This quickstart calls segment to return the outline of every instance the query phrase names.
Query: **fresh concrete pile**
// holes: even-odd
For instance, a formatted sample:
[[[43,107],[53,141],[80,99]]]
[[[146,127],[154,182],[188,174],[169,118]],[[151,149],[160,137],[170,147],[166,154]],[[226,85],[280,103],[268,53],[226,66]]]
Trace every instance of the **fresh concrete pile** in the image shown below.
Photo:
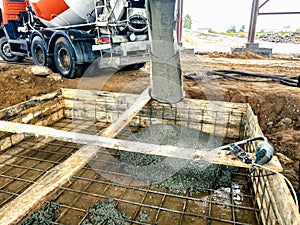
[[[34,213],[24,220],[21,224],[22,225],[38,225],[42,224],[44,225],[48,225],[53,224],[51,223],[55,221],[55,215],[58,213],[60,206],[58,203],[54,202],[48,202],[50,203],[45,203],[45,204],[39,211]]]
[[[129,216],[128,216],[123,212],[118,210],[116,205],[112,202],[114,200],[110,199],[108,201],[104,202],[99,202],[95,203],[93,207],[88,210],[88,218],[87,218],[80,224],[83,225],[98,225],[102,224],[111,225],[130,225],[129,221],[133,219]],[[146,223],[149,216],[146,211],[139,211],[138,218],[137,218],[139,223]]]
[[[83,221],[81,225],[96,225],[100,224],[113,225],[129,225],[128,220],[129,220],[126,216],[124,212],[119,211],[116,206],[112,201],[107,201],[109,202],[99,202],[95,203],[93,207],[88,210],[88,218]]]
[[[168,158],[160,156],[147,155],[136,153],[120,151],[118,154],[125,170],[132,176],[143,181],[148,185],[164,188],[176,194],[185,193],[197,193],[207,189],[217,189],[221,187],[229,186],[231,181],[232,173],[236,168],[229,167],[211,164],[206,162],[198,162],[191,160],[187,160],[172,158]],[[185,147],[193,149],[212,149],[221,145],[214,137],[209,134],[201,132],[197,130],[177,125],[169,125],[157,124],[144,129],[137,133],[130,136],[128,140],[139,142],[149,143],[163,145],[171,145],[181,147]]]
[[[138,221],[141,223],[146,223],[149,216],[147,213],[147,211],[139,211],[138,217]]]
[[[271,33],[262,35],[258,35],[258,39],[262,40],[263,41],[279,43],[292,43],[299,44],[300,42],[300,33],[296,32],[292,32],[294,33],[283,34],[277,33]]]

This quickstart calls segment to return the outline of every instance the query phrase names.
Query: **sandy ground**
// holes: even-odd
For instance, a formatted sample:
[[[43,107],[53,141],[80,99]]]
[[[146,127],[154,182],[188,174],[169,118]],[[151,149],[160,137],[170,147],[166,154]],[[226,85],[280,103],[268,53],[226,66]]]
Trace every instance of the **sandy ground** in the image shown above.
[[[271,80],[257,80],[253,82],[238,81],[224,78],[220,78],[212,81],[204,81],[196,83],[195,81],[184,79],[184,89],[188,97],[200,99],[221,100],[235,102],[249,103],[258,117],[263,131],[269,139],[274,148],[277,153],[281,153],[280,158],[285,170],[285,175],[290,179],[299,194],[299,171],[300,149],[300,88],[286,86]],[[0,61],[0,109],[29,99],[33,96],[37,96],[58,90],[60,88],[74,88],[104,90],[110,91],[138,93],[142,92],[149,84],[149,64],[137,71],[119,71],[115,70],[103,71],[98,69],[96,65],[91,66],[82,78],[72,79],[63,79],[59,81],[50,80],[46,77],[39,77],[32,74],[28,69],[29,64],[8,64]],[[200,71],[206,71],[214,69],[225,69],[236,70],[253,73],[272,74],[278,74],[293,77],[300,74],[300,61],[293,54],[288,60],[286,54],[284,58],[267,59],[251,56],[246,57],[227,54],[214,53],[206,55],[182,54],[181,60],[182,64],[183,75],[190,74]]]

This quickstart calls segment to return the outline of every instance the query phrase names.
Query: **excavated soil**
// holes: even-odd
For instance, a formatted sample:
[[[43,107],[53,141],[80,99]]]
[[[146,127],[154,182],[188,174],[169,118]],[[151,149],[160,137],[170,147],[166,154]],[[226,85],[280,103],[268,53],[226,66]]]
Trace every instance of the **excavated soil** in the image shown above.
[[[248,52],[246,52],[243,54],[237,52],[230,54],[232,53],[218,52],[213,52],[208,54],[208,56],[212,58],[228,58],[245,59],[263,59],[263,57],[254,53]],[[196,54],[200,54],[201,56],[201,53],[196,52]]]
[[[206,85],[208,81],[204,80],[198,83],[192,80],[184,79],[184,87],[186,94],[192,98],[215,100],[220,100],[218,96],[222,95],[223,100],[233,102],[249,103],[258,117],[261,128],[268,138],[278,154],[285,170],[285,174],[291,181],[299,194],[299,171],[300,149],[300,88],[286,86],[274,81],[255,80],[259,82],[249,82],[220,78],[214,81],[213,85],[217,87],[218,93],[211,92],[208,97],[207,92],[200,89]],[[83,78],[69,79],[63,79],[59,81],[50,80],[46,77],[34,76],[27,68],[29,63],[23,64],[7,64],[1,60],[0,65],[0,109],[13,105],[31,98],[31,97],[40,95],[55,91],[62,87],[67,88],[96,89],[109,91],[122,92],[141,93],[149,84],[149,65],[136,71],[124,71],[118,72],[111,76],[115,71],[107,73],[95,68],[89,68],[88,72]],[[245,58],[239,57],[232,57],[227,54],[215,53],[210,55],[182,54],[182,65],[183,75],[194,73],[200,71],[204,71],[216,69],[222,69],[237,70],[251,73],[272,74],[284,75],[288,77],[300,76],[300,61],[291,56],[289,59],[287,55],[269,60],[251,55],[245,56]]]

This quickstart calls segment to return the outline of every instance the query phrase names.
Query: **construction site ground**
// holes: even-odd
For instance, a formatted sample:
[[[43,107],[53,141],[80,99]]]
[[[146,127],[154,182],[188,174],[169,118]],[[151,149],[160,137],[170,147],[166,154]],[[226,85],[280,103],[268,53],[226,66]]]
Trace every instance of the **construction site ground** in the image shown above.
[[[253,82],[240,81],[226,78],[219,78],[215,80],[210,80],[207,78],[198,82],[184,78],[184,89],[188,97],[192,98],[214,100],[222,100],[232,102],[249,103],[258,117],[261,128],[275,149],[276,153],[284,167],[284,173],[293,184],[299,195],[299,171],[300,149],[300,88],[286,86],[275,81],[258,78]],[[40,95],[56,91],[60,88],[76,88],[120,92],[141,93],[149,84],[149,64],[139,70],[131,71],[118,71],[115,69],[103,71],[98,69],[96,64],[92,65],[87,71],[82,78],[68,79],[64,78],[58,81],[53,80],[45,76],[39,76],[33,75],[30,69],[31,65],[31,61],[27,61],[23,64],[7,64],[1,60],[0,67],[0,109],[2,109]],[[218,69],[235,70],[252,73],[268,74],[273,75],[285,75],[289,77],[299,76],[300,72],[300,60],[294,55],[277,55],[275,58],[269,59],[262,58],[252,54],[241,55],[237,54],[233,55],[228,53],[195,54],[191,53],[182,53],[181,59],[183,75],[193,74],[200,71],[206,71]],[[207,89],[203,88],[207,84],[215,86],[208,94]]]

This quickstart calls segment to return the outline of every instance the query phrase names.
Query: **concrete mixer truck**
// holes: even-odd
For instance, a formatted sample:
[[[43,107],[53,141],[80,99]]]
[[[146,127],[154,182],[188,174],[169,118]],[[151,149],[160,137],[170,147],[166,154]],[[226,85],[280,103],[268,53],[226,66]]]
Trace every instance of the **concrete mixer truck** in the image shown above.
[[[28,0],[0,0],[1,13],[0,17],[1,21],[0,38],[0,55],[5,61],[12,62],[20,62],[26,57],[31,57],[35,65],[47,66],[68,78],[73,78],[81,75],[86,67],[97,59],[99,62],[99,67],[126,66],[137,69],[143,65],[149,58],[148,48],[149,44],[148,39],[148,29],[146,12],[145,7],[145,0]]]

